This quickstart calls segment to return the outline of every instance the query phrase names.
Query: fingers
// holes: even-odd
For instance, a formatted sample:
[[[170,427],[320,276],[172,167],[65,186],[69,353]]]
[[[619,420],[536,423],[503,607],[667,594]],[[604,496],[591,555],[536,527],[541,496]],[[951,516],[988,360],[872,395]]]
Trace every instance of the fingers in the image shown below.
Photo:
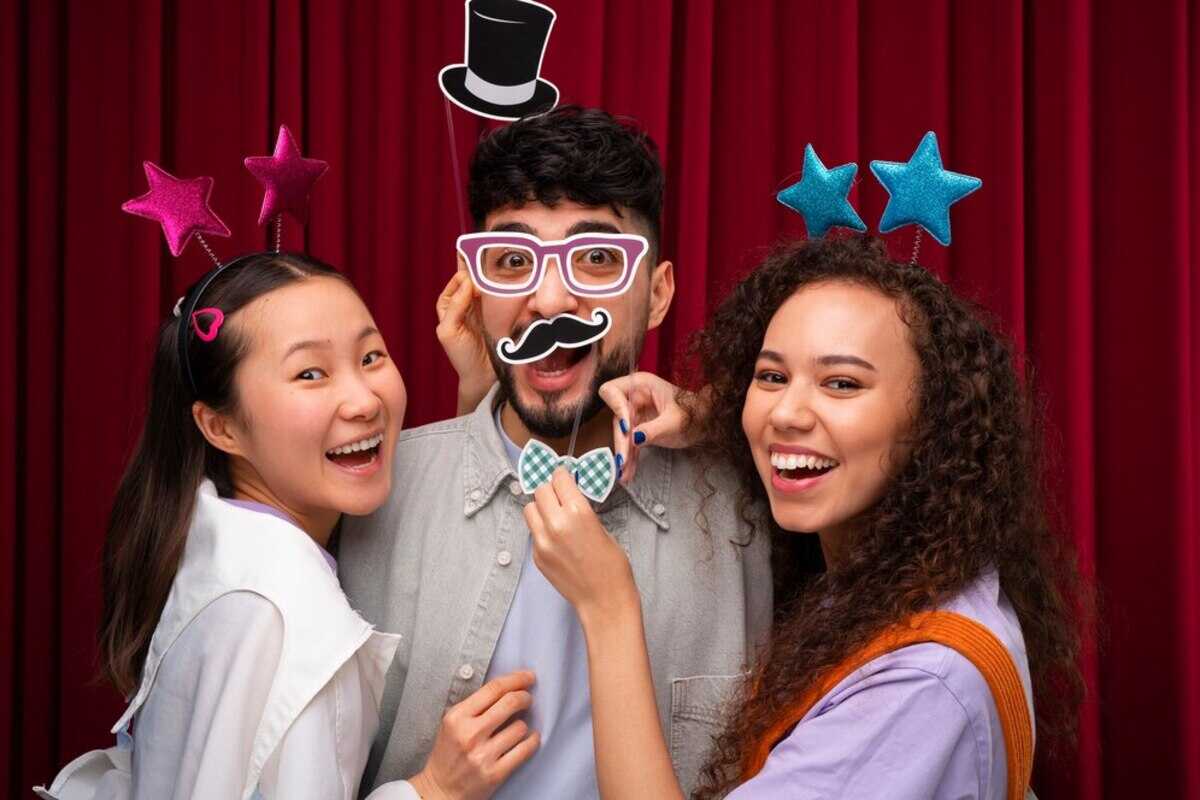
[[[495,734],[481,749],[481,756],[488,762],[496,761],[528,735],[530,727],[522,720],[515,720],[500,729]]]
[[[540,745],[540,735],[536,731],[510,749],[496,761],[494,774],[498,779],[497,784],[507,780],[514,770],[530,758],[537,750]]]
[[[629,391],[632,386],[632,376],[626,376],[603,383],[598,392],[601,399],[609,406],[618,422],[625,421],[627,428],[628,422],[632,417],[631,408],[628,397]]]
[[[587,502],[579,488],[574,477],[563,467],[557,467],[552,476],[550,483],[561,507],[566,510],[578,510],[582,505],[587,507]]]
[[[482,732],[485,737],[489,737],[515,714],[529,708],[532,703],[532,694],[527,691],[514,691],[505,694],[479,717]]]
[[[685,420],[682,411],[675,406],[666,410],[658,416],[639,425],[631,438],[635,444],[635,449],[652,444],[666,445],[665,441],[680,437]]]
[[[533,554],[535,563],[540,559],[540,554],[550,546],[546,525],[536,501],[528,504],[523,508],[523,513],[530,531],[534,550]]]
[[[599,395],[613,413],[613,428],[612,437],[614,454],[618,475],[618,481],[627,486],[633,475],[630,466],[632,461],[629,434],[631,421],[633,417],[627,397],[622,388],[626,379],[622,378],[605,382],[599,389]]]
[[[450,710],[459,710],[470,716],[479,716],[496,704],[503,696],[510,692],[526,690],[534,684],[536,676],[530,671],[518,671],[495,678],[485,684]]]
[[[454,274],[438,298],[436,307],[439,323],[439,329],[444,326],[449,330],[454,330],[462,326],[474,296],[474,285],[467,273],[459,271]]]

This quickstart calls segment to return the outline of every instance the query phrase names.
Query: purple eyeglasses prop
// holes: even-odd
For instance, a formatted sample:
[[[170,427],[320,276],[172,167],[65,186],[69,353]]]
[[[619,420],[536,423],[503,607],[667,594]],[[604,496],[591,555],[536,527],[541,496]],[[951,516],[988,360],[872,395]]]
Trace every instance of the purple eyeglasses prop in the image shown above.
[[[481,232],[461,235],[457,241],[457,248],[467,264],[472,279],[481,292],[500,297],[526,296],[536,292],[546,274],[547,257],[553,256],[557,262],[561,279],[571,293],[581,297],[611,297],[625,293],[632,283],[638,266],[649,249],[647,238],[636,234],[580,233],[559,241],[544,241],[530,234],[515,232]]]

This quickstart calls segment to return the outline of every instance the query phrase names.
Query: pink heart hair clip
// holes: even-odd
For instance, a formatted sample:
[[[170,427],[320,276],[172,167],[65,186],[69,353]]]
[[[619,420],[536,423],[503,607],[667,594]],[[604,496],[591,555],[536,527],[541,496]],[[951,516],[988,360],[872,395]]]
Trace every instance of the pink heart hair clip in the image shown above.
[[[215,339],[225,319],[223,311],[215,307],[208,307],[195,311],[191,316],[191,324],[197,336],[204,342],[210,342]],[[210,319],[207,332],[201,328],[200,318],[207,315]]]

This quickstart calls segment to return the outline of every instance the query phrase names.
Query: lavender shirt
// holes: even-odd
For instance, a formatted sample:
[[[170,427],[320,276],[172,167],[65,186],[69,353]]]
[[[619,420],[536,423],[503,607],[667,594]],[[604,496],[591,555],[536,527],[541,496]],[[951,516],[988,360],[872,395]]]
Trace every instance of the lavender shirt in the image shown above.
[[[982,674],[964,656],[944,645],[925,643],[906,647],[876,658],[838,684],[814,706],[789,735],[773,749],[761,773],[729,794],[727,800],[762,800],[785,797],[795,800],[822,798],[878,798],[950,800],[1004,798],[1006,791],[1005,744],[996,706]],[[996,573],[990,570],[941,609],[955,612],[983,624],[1003,643],[1015,662],[1032,716],[1031,685],[1024,642],[1014,610],[1001,591]]]

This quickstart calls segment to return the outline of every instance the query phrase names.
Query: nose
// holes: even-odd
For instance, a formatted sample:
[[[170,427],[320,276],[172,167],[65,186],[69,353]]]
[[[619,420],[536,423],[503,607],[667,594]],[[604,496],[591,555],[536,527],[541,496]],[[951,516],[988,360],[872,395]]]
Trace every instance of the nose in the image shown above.
[[[544,266],[544,277],[538,289],[530,296],[529,309],[536,315],[547,319],[562,313],[578,311],[578,299],[569,291],[562,278],[560,261],[557,256],[547,256]]]
[[[379,414],[383,404],[382,400],[361,374],[356,373],[345,378],[345,386],[339,409],[339,413],[344,419],[356,421],[370,421],[376,418]]]
[[[816,426],[816,416],[811,406],[811,390],[798,381],[792,383],[779,397],[778,401],[769,414],[768,421],[774,429],[781,431],[794,431],[809,432]]]

